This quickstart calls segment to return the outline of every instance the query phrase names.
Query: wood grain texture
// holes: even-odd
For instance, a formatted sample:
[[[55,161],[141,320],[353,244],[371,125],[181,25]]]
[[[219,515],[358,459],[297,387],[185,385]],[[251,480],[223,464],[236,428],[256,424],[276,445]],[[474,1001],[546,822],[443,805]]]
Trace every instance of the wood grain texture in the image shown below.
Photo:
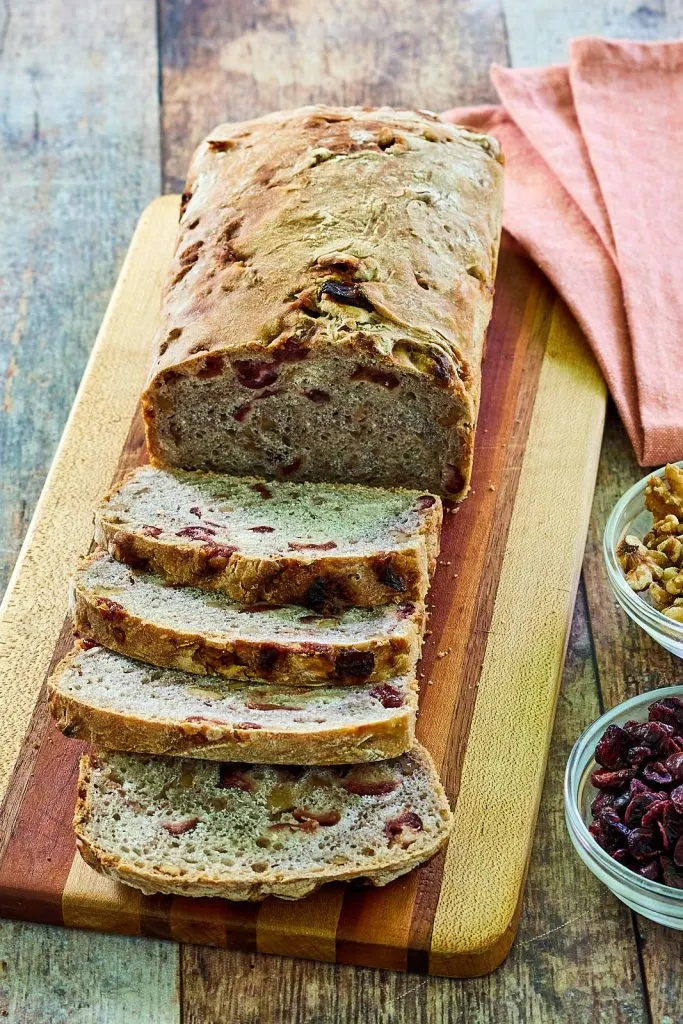
[[[8,212],[3,230],[3,270],[0,280],[0,458],[4,470],[0,479],[0,586],[6,582],[50,464],[119,267],[140,212],[159,191],[159,139],[154,9],[146,0],[124,0],[106,11],[95,3],[80,4],[77,18],[68,0],[37,0],[28,4],[7,0],[0,11],[2,70],[0,78],[0,147],[2,208]]]
[[[46,926],[42,927],[16,922],[4,922],[0,931],[0,1018],[14,1024],[129,1024],[180,1024],[180,987],[174,947],[169,944],[75,932]]]
[[[131,895],[75,862],[71,827],[77,760],[83,745],[62,737],[42,712],[34,717],[25,746],[35,752],[30,773],[13,773],[4,807],[15,815],[4,828],[9,837],[0,866],[0,907],[6,915],[163,938],[247,946],[258,951],[453,975],[481,974],[497,966],[512,941],[533,832],[602,429],[605,388],[575,324],[532,266],[505,240],[484,371],[480,431],[484,438],[467,505],[445,519],[441,556],[429,597],[436,608],[422,665],[424,680],[418,735],[434,755],[456,815],[456,832],[448,852],[399,882],[376,891],[333,886],[295,903],[269,899],[258,905],[231,906],[214,901]],[[67,577],[78,552],[88,549],[91,537],[90,509],[97,494],[143,457],[136,402],[148,364],[160,287],[176,231],[178,196],[154,201],[140,222],[10,588],[0,629],[6,693],[38,694],[60,633]],[[27,618],[36,591],[47,596],[39,624]],[[19,706],[9,745],[27,727],[28,717]],[[499,844],[479,846],[474,838],[497,828]],[[556,573],[540,578],[535,566],[553,558]],[[531,523],[536,531],[534,547],[525,544],[523,531]],[[491,744],[509,752],[490,764]],[[518,782],[511,788],[510,764],[515,766]],[[92,427],[102,407],[109,415]],[[14,718],[8,701],[5,726]],[[118,366],[125,350],[125,374]]]
[[[491,61],[507,62],[504,27],[498,0],[460,0],[456,3],[433,0],[355,0],[350,4],[334,0],[209,0],[160,0],[164,177],[166,189],[181,191],[191,148],[220,121],[246,119],[274,110],[318,102],[350,104],[360,103],[385,104],[441,110],[458,103],[480,102],[492,96],[487,70]]]

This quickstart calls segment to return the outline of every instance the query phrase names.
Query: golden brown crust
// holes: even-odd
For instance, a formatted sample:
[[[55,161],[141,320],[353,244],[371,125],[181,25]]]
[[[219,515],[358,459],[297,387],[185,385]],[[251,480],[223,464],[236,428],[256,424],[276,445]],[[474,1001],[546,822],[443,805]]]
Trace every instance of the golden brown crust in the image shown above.
[[[163,387],[176,376],[210,377],[233,371],[237,361],[264,358],[270,375],[287,364],[334,351],[362,372],[411,376],[452,397],[452,414],[444,425],[450,439],[444,452],[440,492],[459,498],[467,491],[480,389],[480,365],[492,301],[502,210],[502,160],[495,140],[412,111],[317,106],[272,115],[252,121],[218,126],[195,152],[183,197],[177,249],[165,290],[155,361],[143,402],[149,450],[158,465],[169,459],[159,426],[169,414]],[[334,289],[346,289],[348,304],[373,312],[373,322],[339,330]]]
[[[418,604],[409,606],[412,625],[403,635],[382,635],[352,644],[324,644],[320,642],[284,643],[235,637],[216,638],[194,631],[170,630],[130,614],[116,602],[112,602],[80,587],[72,581],[70,604],[75,633],[123,655],[161,667],[174,668],[201,675],[216,675],[232,679],[252,680],[259,679],[296,685],[355,685],[386,680],[391,677],[407,674],[415,663],[425,621],[425,608]]]
[[[174,585],[194,586],[228,595],[232,600],[245,604],[265,603],[272,605],[295,604],[327,612],[353,607],[372,607],[405,601],[424,601],[429,581],[430,562],[422,542],[393,552],[343,557],[324,556],[308,561],[286,556],[267,558],[249,556],[235,550],[221,561],[226,564],[217,571],[209,567],[209,561],[215,562],[214,550],[208,545],[185,543],[145,536],[140,532],[125,531],[105,519],[97,519],[95,540],[118,561],[159,575]],[[388,586],[386,579],[400,582]]]
[[[443,833],[438,834],[429,848],[422,847],[419,851],[402,850],[394,865],[373,868],[371,862],[363,872],[330,865],[325,873],[314,878],[304,874],[283,879],[272,872],[264,872],[255,883],[252,875],[238,875],[233,879],[219,879],[210,875],[210,867],[185,876],[163,871],[159,868],[151,869],[140,868],[116,855],[108,853],[88,840],[87,831],[92,805],[90,791],[91,759],[98,754],[81,756],[74,821],[77,848],[84,861],[98,872],[115,878],[148,894],[159,893],[178,894],[194,897],[213,896],[236,900],[256,901],[271,895],[287,899],[299,899],[330,882],[341,882],[360,878],[377,886],[382,886],[410,871],[433,856],[448,840],[452,823],[452,816],[449,810]],[[431,782],[446,810],[448,802],[431,757],[424,748],[420,748],[420,755],[429,767]]]
[[[151,720],[136,714],[127,714],[90,705],[85,698],[60,689],[60,676],[70,668],[78,648],[60,662],[49,682],[48,697],[50,710],[57,726],[65,735],[85,741],[96,747],[131,753],[190,757],[206,760],[283,764],[327,764],[358,763],[382,760],[401,755],[413,746],[416,696],[403,707],[401,715],[371,723],[332,726],[324,731],[294,733],[243,724],[239,727],[215,720],[174,722],[166,720]]]

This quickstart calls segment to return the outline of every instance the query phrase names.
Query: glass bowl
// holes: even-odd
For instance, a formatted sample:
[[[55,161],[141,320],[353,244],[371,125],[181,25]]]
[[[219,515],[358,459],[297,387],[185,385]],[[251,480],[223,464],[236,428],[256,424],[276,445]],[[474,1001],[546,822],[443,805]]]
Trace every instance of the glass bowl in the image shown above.
[[[625,535],[633,534],[641,538],[651,529],[653,517],[644,507],[644,492],[648,479],[653,475],[660,475],[663,470],[656,470],[630,488],[615,505],[609,517],[604,531],[603,550],[609,581],[616,599],[627,615],[649,634],[652,638],[674,655],[683,658],[683,624],[669,618],[655,608],[628,585],[617,557],[617,546]],[[676,466],[683,467],[683,462],[678,462]]]
[[[590,806],[598,791],[590,784],[589,775],[597,765],[594,756],[595,748],[605,729],[612,724],[623,725],[627,720],[646,721],[648,704],[669,696],[683,697],[683,685],[658,689],[636,696],[602,715],[579,737],[570,755],[565,773],[564,794],[565,819],[572,843],[583,862],[622,902],[638,913],[660,924],[683,931],[683,891],[645,879],[613,859],[600,847],[590,834],[587,827],[591,820]]]

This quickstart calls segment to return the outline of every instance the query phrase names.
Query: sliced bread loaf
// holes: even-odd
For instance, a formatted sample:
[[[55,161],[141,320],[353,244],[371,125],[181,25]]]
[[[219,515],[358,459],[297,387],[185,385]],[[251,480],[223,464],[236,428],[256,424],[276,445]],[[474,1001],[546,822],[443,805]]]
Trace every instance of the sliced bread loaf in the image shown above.
[[[200,589],[168,586],[161,577],[125,566],[104,553],[86,558],[72,579],[70,602],[76,633],[120,653],[160,666],[236,679],[261,679],[299,685],[330,683],[334,685],[376,682],[411,672],[418,655],[425,614],[422,604],[388,605],[372,609],[350,609],[335,617],[322,617],[297,606],[270,607],[238,605],[222,594],[208,593]]]
[[[241,603],[298,604],[331,614],[348,607],[370,607],[391,602],[423,600],[436,562],[442,514],[441,500],[432,495],[406,490],[385,490],[361,486],[264,481],[198,472],[166,471],[148,466],[137,469],[102,501],[95,513],[95,540],[117,560],[158,573],[170,582],[222,592]]]
[[[356,879],[383,886],[431,857],[448,838],[453,817],[429,754],[418,745],[400,758],[375,764],[344,767],[291,768],[150,757],[101,752],[82,758],[74,825],[80,853],[89,865],[147,893],[174,893],[190,896],[218,896],[238,900],[257,900],[269,895],[293,899],[303,897],[326,882]]]
[[[219,677],[201,678],[181,671],[151,667],[100,647],[78,647],[59,664],[49,683],[49,706],[60,730],[103,748],[129,752],[188,756],[204,759],[275,763],[332,764],[377,761],[402,754],[413,746],[417,691],[414,674],[373,685],[334,687],[289,687],[229,682]]]

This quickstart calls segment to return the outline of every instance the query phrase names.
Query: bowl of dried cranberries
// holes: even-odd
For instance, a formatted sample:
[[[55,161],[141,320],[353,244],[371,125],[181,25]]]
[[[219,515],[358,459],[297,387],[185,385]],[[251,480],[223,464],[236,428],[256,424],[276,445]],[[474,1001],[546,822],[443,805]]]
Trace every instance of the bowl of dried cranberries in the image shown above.
[[[586,866],[633,910],[654,921],[683,931],[683,686],[673,686],[638,695],[604,714],[583,733],[573,748],[566,768],[564,794],[565,818],[572,843]]]
[[[683,657],[683,461],[666,466],[638,482],[625,493],[614,507],[605,526],[603,550],[609,581],[616,600],[628,615],[656,641],[676,656]]]

